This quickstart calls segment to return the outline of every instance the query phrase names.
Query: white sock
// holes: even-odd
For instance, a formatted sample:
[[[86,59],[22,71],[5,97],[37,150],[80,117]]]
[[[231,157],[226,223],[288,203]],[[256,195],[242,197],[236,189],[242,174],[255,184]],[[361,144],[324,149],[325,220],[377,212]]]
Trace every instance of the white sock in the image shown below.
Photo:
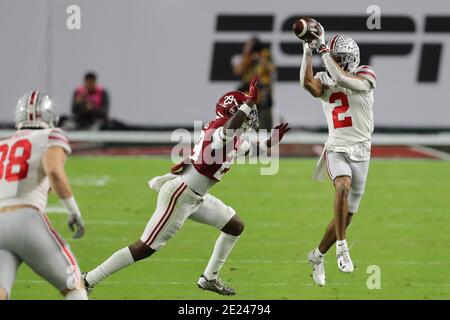
[[[110,257],[96,268],[88,272],[86,279],[89,284],[93,286],[112,274],[126,267],[134,262],[132,255],[128,247],[126,247],[117,251]]]
[[[88,300],[87,294],[85,289],[74,289],[76,290],[71,290],[65,295],[65,299],[68,300]]]
[[[348,248],[346,240],[345,239],[343,240],[337,240],[336,243],[336,252],[338,253],[343,251],[348,250]]]
[[[205,270],[203,274],[206,278],[206,279],[211,280],[216,279],[228,256],[239,238],[239,236],[235,236],[222,232],[216,241],[212,255]]]
[[[326,254],[321,253],[318,247],[313,251],[313,257],[316,258],[323,260],[323,259],[325,255]]]

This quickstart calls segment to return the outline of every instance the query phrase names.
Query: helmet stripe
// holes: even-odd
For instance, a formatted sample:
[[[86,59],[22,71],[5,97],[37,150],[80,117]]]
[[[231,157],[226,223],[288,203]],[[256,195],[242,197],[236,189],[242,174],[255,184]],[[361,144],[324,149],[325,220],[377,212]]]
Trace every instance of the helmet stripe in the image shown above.
[[[29,121],[33,121],[35,118],[35,108],[32,106],[34,106],[37,94],[37,92],[35,91],[33,91],[30,96],[28,107],[28,119]]]
[[[339,37],[339,35],[335,35],[332,39],[330,45],[330,51],[333,51],[338,37]]]

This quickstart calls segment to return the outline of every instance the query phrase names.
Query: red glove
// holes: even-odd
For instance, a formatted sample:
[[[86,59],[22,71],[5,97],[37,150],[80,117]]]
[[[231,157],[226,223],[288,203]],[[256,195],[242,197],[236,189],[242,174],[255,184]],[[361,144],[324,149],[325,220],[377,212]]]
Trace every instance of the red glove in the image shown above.
[[[249,91],[247,95],[248,99],[246,102],[251,103],[255,103],[258,97],[258,91],[257,87],[260,81],[259,77],[258,75],[254,75],[251,79],[249,87]]]
[[[273,128],[276,130],[266,142],[268,148],[270,148],[280,142],[287,131],[288,132],[291,128],[287,125],[290,125],[287,123],[282,123]]]

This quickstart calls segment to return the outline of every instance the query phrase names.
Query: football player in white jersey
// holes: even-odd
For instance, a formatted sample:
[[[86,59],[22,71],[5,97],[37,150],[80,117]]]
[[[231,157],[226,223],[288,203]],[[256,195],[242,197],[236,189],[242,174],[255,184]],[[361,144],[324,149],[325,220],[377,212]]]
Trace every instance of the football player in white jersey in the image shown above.
[[[331,246],[336,242],[336,253],[339,270],[347,273],[354,272],[354,267],[349,253],[349,249],[346,239],[346,230],[353,216],[358,210],[359,204],[364,192],[368,172],[371,146],[371,136],[374,128],[373,115],[374,89],[376,85],[376,76],[372,67],[364,65],[359,67],[359,48],[356,42],[348,36],[342,35],[335,35],[326,45],[324,37],[325,33],[321,25],[321,36],[315,35],[317,39],[309,43],[304,43],[303,59],[300,71],[300,84],[312,95],[320,100],[327,120],[329,135],[316,169],[316,177],[320,179],[321,173],[326,168],[327,172],[335,187],[334,210],[334,217],[326,229],[325,234],[317,248],[308,254],[308,259],[313,268],[313,278],[316,283],[321,286],[325,285],[324,256]],[[326,71],[313,74],[312,63],[312,53],[315,49],[320,55]]]
[[[258,124],[256,104],[258,79],[254,79],[251,83],[248,95],[239,91],[228,92],[219,99],[216,105],[216,118],[205,125],[200,138],[193,149],[190,158],[172,168],[171,173],[152,179],[149,183],[151,188],[158,192],[156,208],[140,239],[130,246],[120,249],[96,268],[83,275],[88,290],[112,274],[138,261],[149,257],[165,245],[183,225],[187,218],[213,227],[221,231],[208,264],[197,282],[199,288],[225,295],[234,295],[236,291],[224,283],[219,277],[219,273],[244,228],[244,224],[234,209],[209,193],[209,189],[221,180],[224,174],[228,172],[237,154],[246,155],[258,153],[259,148],[266,150],[279,142],[289,129],[287,124],[280,124],[268,140],[255,143],[251,148],[251,143],[244,138],[242,130],[253,128]]]
[[[35,272],[55,287],[69,300],[86,300],[87,296],[76,260],[67,244],[53,228],[45,212],[50,188],[57,194],[69,213],[68,224],[71,230],[75,231],[74,238],[81,238],[84,233],[84,226],[80,211],[71,190],[64,168],[64,163],[71,150],[68,139],[60,128],[55,128],[58,118],[55,105],[47,95],[38,91],[34,91],[23,96],[19,101],[16,108],[16,133],[8,138],[0,140],[0,299],[9,299],[19,265],[24,262]]]

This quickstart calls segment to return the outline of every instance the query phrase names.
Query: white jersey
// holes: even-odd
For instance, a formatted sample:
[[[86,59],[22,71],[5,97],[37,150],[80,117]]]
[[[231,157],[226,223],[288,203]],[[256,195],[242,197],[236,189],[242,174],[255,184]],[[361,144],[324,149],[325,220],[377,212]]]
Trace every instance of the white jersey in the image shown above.
[[[371,83],[372,87],[369,91],[357,91],[346,88],[339,85],[325,72],[318,72],[315,77],[321,81],[324,85],[324,95],[320,97],[325,115],[327,120],[329,135],[326,145],[326,149],[338,152],[346,152],[354,156],[355,160],[367,160],[370,156],[370,146],[371,136],[374,128],[373,113],[373,107],[374,99],[373,90],[376,85],[376,76],[374,70],[368,66],[360,66],[352,71],[350,74],[359,76],[367,80]]]
[[[44,171],[42,163],[42,158],[47,149],[53,146],[58,146],[62,148],[70,155],[71,150],[68,139],[62,130],[58,128],[51,129],[23,130],[17,131],[14,135],[6,139],[0,140],[0,208],[16,205],[31,205],[43,212],[47,205],[48,192],[50,188],[48,179]]]

